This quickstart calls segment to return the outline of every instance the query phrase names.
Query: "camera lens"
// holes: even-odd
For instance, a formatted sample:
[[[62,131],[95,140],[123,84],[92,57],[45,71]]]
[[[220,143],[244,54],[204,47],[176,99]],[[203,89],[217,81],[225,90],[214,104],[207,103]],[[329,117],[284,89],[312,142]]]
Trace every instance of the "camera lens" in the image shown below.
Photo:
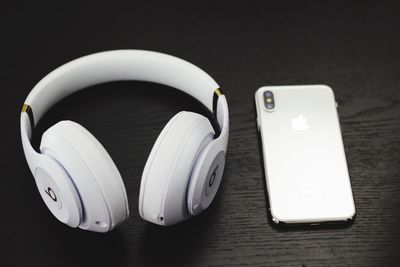
[[[266,106],[267,109],[272,110],[274,108],[274,104],[270,103],[267,103]]]
[[[273,95],[271,91],[265,91],[264,93],[264,97],[269,98],[271,98]]]
[[[265,108],[269,111],[273,111],[275,107],[275,105],[274,94],[270,91],[265,91],[263,94],[264,100],[264,104]]]

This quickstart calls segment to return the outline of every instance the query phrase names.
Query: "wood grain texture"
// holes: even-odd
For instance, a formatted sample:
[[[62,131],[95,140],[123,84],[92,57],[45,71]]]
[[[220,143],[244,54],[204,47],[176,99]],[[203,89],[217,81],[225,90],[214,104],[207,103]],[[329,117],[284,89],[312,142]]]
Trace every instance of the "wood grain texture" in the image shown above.
[[[0,20],[5,38],[2,42],[4,67],[2,79],[2,167],[3,173],[0,186],[2,208],[0,266],[142,266],[164,265],[173,266],[225,266],[230,265],[273,266],[395,266],[400,260],[400,42],[398,8],[373,2],[358,5],[340,1],[323,5],[318,2],[288,3],[251,3],[221,2],[207,5],[173,7],[171,3],[157,4],[134,2],[119,4],[63,4],[40,6],[36,3],[14,3],[4,8]],[[89,53],[116,48],[137,48],[161,51],[182,57],[202,67],[219,82],[227,96],[230,110],[230,137],[226,168],[222,185],[213,204],[206,212],[174,227],[162,228],[142,221],[137,211],[140,177],[149,152],[160,131],[172,116],[181,110],[195,111],[209,116],[206,110],[190,97],[165,86],[136,82],[111,83],[93,87],[65,99],[44,117],[34,134],[34,143],[37,149],[44,131],[60,120],[69,119],[80,123],[95,135],[111,155],[121,172],[128,192],[131,218],[114,232],[103,235],[68,228],[54,219],[40,198],[22,152],[19,133],[19,112],[24,99],[35,83],[49,71],[67,61]],[[329,84],[335,91],[357,212],[354,223],[346,227],[327,227],[278,229],[269,223],[253,101],[255,90],[264,85],[317,84]]]

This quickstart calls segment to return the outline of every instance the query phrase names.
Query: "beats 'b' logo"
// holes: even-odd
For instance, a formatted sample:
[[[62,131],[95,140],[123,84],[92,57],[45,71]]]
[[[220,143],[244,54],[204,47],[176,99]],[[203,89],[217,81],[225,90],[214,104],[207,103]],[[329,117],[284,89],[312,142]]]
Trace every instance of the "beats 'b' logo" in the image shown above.
[[[217,165],[212,174],[209,181],[209,187],[213,187],[212,186],[214,183],[216,178],[217,172],[217,168],[218,170],[219,165]]]
[[[57,197],[53,190],[51,189],[53,188],[48,187],[45,191],[46,194],[55,202],[57,202]]]

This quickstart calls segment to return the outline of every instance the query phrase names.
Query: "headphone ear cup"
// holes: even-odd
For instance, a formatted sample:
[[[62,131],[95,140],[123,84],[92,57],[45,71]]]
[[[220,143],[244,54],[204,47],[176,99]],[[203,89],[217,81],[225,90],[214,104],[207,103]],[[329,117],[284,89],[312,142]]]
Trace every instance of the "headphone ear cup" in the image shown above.
[[[188,209],[191,215],[197,215],[209,207],[215,197],[221,182],[224,170],[226,156],[220,141],[213,140],[207,147],[203,149],[201,153],[198,157],[195,166],[194,166],[191,174],[190,183],[188,187],[187,196]]]
[[[82,207],[78,192],[70,177],[63,167],[56,161],[45,153],[37,157],[37,164],[33,172],[38,190],[43,200],[48,208],[57,219],[69,226],[74,228],[79,226],[82,219]]]
[[[129,211],[126,193],[124,184],[116,166],[104,148],[90,132],[80,125],[71,121],[61,121],[50,128],[43,134],[40,148],[42,152],[55,160],[63,167],[70,177],[79,194],[83,209],[83,217],[79,228],[100,232],[106,232],[112,229],[129,216]]]
[[[190,217],[187,206],[186,199],[187,189],[192,170],[200,153],[213,139],[215,133],[208,119],[199,114],[191,112],[180,112],[171,119],[164,128],[158,137],[153,147],[145,166],[142,177],[140,190],[139,205],[139,212],[142,218],[148,221],[161,225],[171,225],[182,221]]]

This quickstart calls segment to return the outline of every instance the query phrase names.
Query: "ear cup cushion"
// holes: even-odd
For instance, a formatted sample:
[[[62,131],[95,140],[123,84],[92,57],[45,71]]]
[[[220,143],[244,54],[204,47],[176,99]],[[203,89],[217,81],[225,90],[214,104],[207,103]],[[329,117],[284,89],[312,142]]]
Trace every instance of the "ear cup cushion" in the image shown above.
[[[50,128],[43,134],[41,146],[41,151],[56,159],[68,172],[77,188],[81,198],[84,210],[84,221],[80,228],[95,230],[90,227],[103,227],[108,231],[124,220],[129,216],[129,211],[127,197],[125,187],[120,174],[115,164],[104,148],[94,136],[82,126],[72,121],[61,121]],[[97,219],[105,216],[106,223]]]
[[[145,166],[141,182],[139,202],[139,212],[142,218],[151,222],[162,225],[171,225],[179,222],[191,216],[188,211],[186,200],[187,189],[192,169],[195,164],[197,157],[207,144],[212,141],[215,133],[208,119],[199,114],[191,112],[180,112],[173,117],[163,129],[153,147]]]

